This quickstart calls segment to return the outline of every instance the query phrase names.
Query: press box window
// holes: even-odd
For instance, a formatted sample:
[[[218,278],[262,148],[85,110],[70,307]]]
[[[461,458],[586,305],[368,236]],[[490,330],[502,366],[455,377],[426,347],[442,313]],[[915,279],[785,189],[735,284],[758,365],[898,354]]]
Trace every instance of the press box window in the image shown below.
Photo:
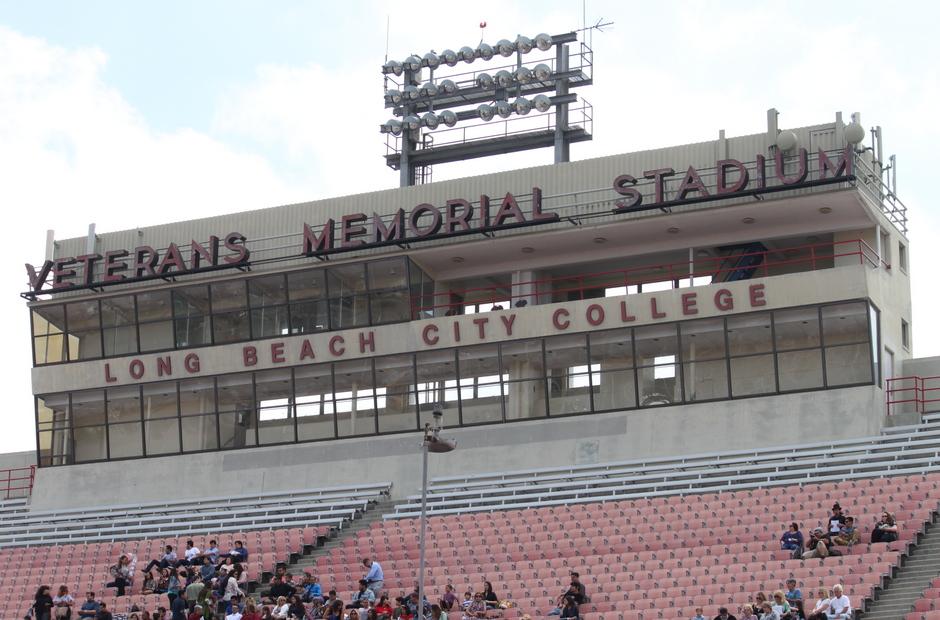
[[[906,273],[908,269],[908,262],[907,249],[904,244],[899,242],[898,253],[898,261],[900,269]]]
[[[910,350],[910,328],[909,323],[905,320],[901,318],[901,338],[902,346],[906,349]]]

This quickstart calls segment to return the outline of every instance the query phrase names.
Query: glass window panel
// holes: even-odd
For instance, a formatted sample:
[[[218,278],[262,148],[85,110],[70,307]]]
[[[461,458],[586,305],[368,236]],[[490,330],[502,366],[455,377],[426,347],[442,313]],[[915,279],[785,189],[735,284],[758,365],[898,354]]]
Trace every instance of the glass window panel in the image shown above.
[[[273,306],[277,306],[285,304],[287,299],[287,286],[284,274],[278,274],[274,275],[249,279],[248,284],[249,303],[252,308],[263,308]]]
[[[731,356],[735,356],[771,352],[773,347],[773,342],[771,324],[771,314],[767,312],[727,317],[728,346]]]
[[[497,345],[482,345],[458,349],[460,396],[463,424],[471,424],[499,421],[503,420],[501,379]]]
[[[390,432],[417,429],[415,381],[412,354],[375,358],[375,371],[377,391],[378,419],[380,432]]]
[[[212,306],[213,313],[223,311],[244,309],[247,305],[246,286],[245,280],[233,280],[211,284]]]
[[[719,360],[690,362],[683,364],[682,376],[685,383],[685,401],[698,401],[728,398],[728,382],[726,362],[723,358]]]
[[[411,316],[411,301],[406,289],[373,293],[370,296],[372,324],[378,324],[409,321]]]
[[[238,374],[221,376],[217,378],[218,386],[218,408],[219,412],[238,411],[251,411],[254,406],[254,397],[251,373]]]
[[[874,370],[875,382],[880,386],[882,383],[881,379],[882,375],[881,367],[882,363],[880,355],[881,348],[879,336],[879,314],[875,307],[869,304],[870,343],[871,349],[871,354],[874,361]]]
[[[148,455],[174,454],[180,452],[179,420],[176,418],[169,418],[165,419],[145,421],[146,447]]]
[[[634,334],[637,359],[637,365],[647,366],[657,364],[656,359],[678,355],[678,342],[675,323],[666,325],[654,325],[636,328]]]
[[[97,300],[66,304],[66,313],[69,332],[80,332],[100,329],[100,318]]]
[[[53,428],[67,428],[70,422],[68,410],[68,394],[54,394],[41,398],[37,398],[37,411],[38,419],[37,421],[39,430],[49,430]]]
[[[318,364],[316,365],[296,368],[294,373],[295,395],[295,414],[297,418],[297,432],[299,441],[329,438],[334,437],[334,410],[331,368],[331,364]]]
[[[250,409],[244,409],[237,411],[231,411],[224,413],[219,413],[218,418],[219,430],[221,441],[221,449],[229,449],[247,447],[256,445],[256,424],[254,411]]]
[[[811,307],[774,311],[774,329],[778,351],[814,347],[819,346],[820,342],[818,314],[818,307]]]
[[[104,355],[108,357],[136,353],[138,349],[137,342],[137,330],[135,325],[126,325],[117,327],[108,327],[103,330],[104,348]]]
[[[503,380],[511,382],[504,387],[507,398],[505,405],[506,419],[542,417],[546,415],[546,402],[541,338],[530,340],[509,342],[500,344],[503,376]],[[481,378],[481,383],[478,387],[478,397],[485,397]],[[495,383],[497,377],[493,377],[494,381],[493,390],[494,394],[498,394]]]
[[[180,409],[183,416],[211,413],[215,411],[215,390],[213,378],[197,378],[180,381]]]
[[[637,372],[640,398],[640,407],[646,407],[681,402],[680,384],[678,378],[679,372],[675,363],[669,363],[656,366],[639,368]],[[674,360],[673,356],[665,356],[659,359],[670,358]]]
[[[54,305],[36,308],[32,311],[33,327],[33,336],[64,333],[65,329],[65,313],[64,306],[60,305]]]
[[[590,384],[590,370],[594,370],[594,379],[599,388],[600,382],[600,364],[587,365],[587,340],[584,334],[545,338],[546,361],[548,369],[547,377],[549,392],[549,415],[556,415],[587,412],[591,407]]]
[[[101,358],[102,353],[102,335],[100,330],[75,332],[70,329],[68,337],[69,357],[71,361]]]
[[[139,386],[134,385],[115,388],[111,388],[107,389],[108,407],[107,411],[109,424],[124,422],[137,421],[141,419],[141,404]]]
[[[55,363],[64,361],[66,357],[65,345],[66,341],[64,334],[34,337],[34,364],[40,364]]]
[[[253,338],[262,338],[274,336],[286,335],[289,333],[288,324],[288,313],[287,306],[269,306],[271,307],[256,308],[251,310],[251,333]]]
[[[214,341],[215,344],[243,341],[250,339],[250,331],[248,310],[239,310],[241,311],[227,312],[220,314],[214,314],[212,318]]]
[[[809,350],[778,353],[777,360],[780,390],[784,391],[812,389],[822,387],[822,357],[819,349],[811,349]]]
[[[542,378],[544,374],[542,350],[542,339],[532,339],[530,340],[506,342],[500,345],[503,373],[509,375],[508,380],[531,379]]]
[[[135,312],[134,297],[129,295],[119,297],[107,298],[101,300],[101,318],[103,327],[112,327],[130,325],[135,324]]]
[[[774,358],[773,354],[758,355],[731,359],[731,372],[732,396],[736,397],[776,393],[776,384]]]
[[[633,369],[620,369],[622,370],[603,371],[599,373],[593,373],[594,387],[594,410],[599,411],[628,409],[637,407],[636,382]]]
[[[74,426],[88,426],[102,424],[106,423],[104,403],[104,390],[89,390],[71,393],[71,408]]]
[[[822,321],[825,345],[848,344],[864,342],[868,342],[868,304],[863,301],[822,307]]]
[[[143,323],[138,326],[141,352],[156,351],[172,349],[174,345],[173,325],[173,321],[158,321],[160,322]]]
[[[368,325],[369,321],[368,310],[368,296],[365,295],[334,298],[329,299],[330,319],[330,329],[336,330]]]
[[[178,413],[177,398],[177,383],[173,381],[150,384],[143,385],[143,414],[145,419],[156,419],[176,417]]]
[[[709,318],[680,323],[682,352],[682,362],[724,359],[725,355],[725,341],[724,322],[722,318]]]
[[[102,426],[88,426],[75,428],[73,432],[74,458],[74,462],[79,463],[92,461],[103,460],[107,458],[106,427]]]
[[[844,345],[833,347],[827,347],[825,352],[826,364],[826,378],[829,387],[872,382],[871,351],[867,342],[851,345]]]
[[[399,288],[405,289],[407,286],[407,270],[404,258],[392,258],[369,262],[367,265],[368,279],[368,287],[370,291]]]
[[[192,416],[182,418],[183,452],[192,452],[218,449],[218,440],[215,413],[210,415]]]
[[[290,300],[294,301],[326,298],[326,269],[315,269],[311,270],[290,273],[287,275],[288,287],[288,293]]]
[[[72,464],[71,431],[66,429],[59,430],[41,431],[38,436],[39,446],[39,460],[40,466],[55,466]]]
[[[153,291],[155,292],[139,293],[137,296],[137,316],[139,322],[155,321],[163,319],[172,318],[172,310],[173,306],[170,291]]]
[[[366,287],[365,268],[364,263],[351,263],[327,268],[327,272],[329,296],[332,298],[346,296],[352,293],[366,292]]]
[[[419,422],[421,429],[426,422],[433,422],[432,414],[435,409],[442,411],[444,427],[453,427],[459,425],[459,403],[455,362],[456,350],[451,350],[425,351],[416,353],[417,382],[416,395],[420,413]]]
[[[42,465],[59,465],[70,464],[72,457],[71,431],[69,427],[68,406],[68,399],[67,394],[58,394],[37,399],[37,410],[38,420],[40,461]]]
[[[173,306],[173,310],[175,318],[197,316],[204,315],[209,313],[209,291],[207,286],[203,285],[175,289],[172,292]]]
[[[202,346],[211,344],[210,330],[210,321],[208,316],[195,315],[175,320],[176,346],[181,348],[197,346]]]
[[[290,304],[290,334],[297,334],[310,333],[322,331],[329,329],[328,309],[328,302],[324,300]]]
[[[291,373],[288,368],[257,372],[255,376],[255,396],[257,403],[259,426],[259,440],[261,444],[281,443],[294,441],[294,423],[291,415],[293,393],[291,381]]]
[[[339,436],[375,434],[375,419],[376,397],[371,360],[365,359],[334,363],[334,394]]]
[[[139,421],[134,423],[109,424],[108,430],[110,453],[110,458],[115,459],[143,456],[142,431],[142,425]]]

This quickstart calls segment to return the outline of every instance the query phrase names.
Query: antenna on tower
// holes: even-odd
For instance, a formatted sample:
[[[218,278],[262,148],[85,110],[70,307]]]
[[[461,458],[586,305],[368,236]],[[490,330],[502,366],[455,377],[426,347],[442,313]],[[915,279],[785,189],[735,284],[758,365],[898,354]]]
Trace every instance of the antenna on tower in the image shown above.
[[[384,60],[382,64],[386,64],[388,61],[390,38],[390,14],[387,14],[386,37],[386,47]],[[384,91],[388,92],[388,83],[389,79],[388,74],[384,74],[384,80],[383,84],[384,88]]]
[[[485,30],[487,26],[487,22],[484,20],[479,23],[479,25],[481,32],[481,36],[480,43],[483,43],[484,41],[485,34]]]

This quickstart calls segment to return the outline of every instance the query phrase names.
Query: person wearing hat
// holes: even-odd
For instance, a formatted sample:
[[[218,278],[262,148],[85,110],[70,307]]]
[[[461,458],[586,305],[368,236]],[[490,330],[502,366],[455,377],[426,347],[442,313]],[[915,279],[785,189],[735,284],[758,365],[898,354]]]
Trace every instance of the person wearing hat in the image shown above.
[[[720,607],[718,611],[718,615],[713,620],[737,620],[736,616],[730,614],[726,607]]]
[[[832,514],[827,519],[828,526],[827,539],[831,539],[831,537],[838,536],[845,523],[845,517],[843,513],[842,508],[838,502],[835,502],[832,507]]]
[[[828,557],[829,553],[827,542],[826,532],[821,528],[816,527],[813,531],[807,544],[807,549],[802,556],[803,559],[822,558]]]

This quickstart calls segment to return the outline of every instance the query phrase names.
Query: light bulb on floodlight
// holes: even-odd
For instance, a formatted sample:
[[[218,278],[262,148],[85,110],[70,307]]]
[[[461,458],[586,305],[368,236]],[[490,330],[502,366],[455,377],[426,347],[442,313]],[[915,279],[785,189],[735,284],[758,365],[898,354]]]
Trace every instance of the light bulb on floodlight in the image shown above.
[[[497,115],[504,119],[510,117],[513,111],[513,106],[507,101],[498,101],[495,106]]]
[[[535,96],[532,102],[535,108],[540,112],[545,112],[549,110],[552,106],[550,98],[545,95],[540,95]]]
[[[457,91],[457,87],[454,81],[449,79],[445,79],[440,82],[439,87],[440,92],[444,94],[452,94]]]
[[[533,73],[536,79],[543,82],[548,81],[552,74],[552,71],[548,64],[540,63],[534,67]]]
[[[392,103],[396,105],[402,101],[402,93],[398,90],[393,89],[387,91],[386,94],[387,99]]]
[[[423,124],[429,129],[433,130],[437,128],[440,122],[440,118],[433,112],[429,112],[423,115],[422,120]]]
[[[457,116],[454,112],[449,110],[445,110],[440,113],[440,120],[448,127],[454,127],[458,120]]]
[[[532,107],[532,102],[524,97],[518,97],[513,103],[513,107],[515,111],[518,115],[526,115],[531,111]]]
[[[445,64],[450,67],[456,66],[459,60],[457,53],[450,49],[444,49],[440,56],[441,60]]]
[[[493,119],[495,115],[495,108],[488,104],[481,104],[477,109],[479,117],[484,121],[489,121]]]
[[[405,70],[409,70],[413,72],[419,71],[421,67],[421,59],[416,56],[410,56],[402,63]]]
[[[535,37],[534,41],[537,48],[542,51],[548,51],[552,47],[553,41],[551,35],[544,33],[540,33]]]
[[[399,136],[402,132],[402,123],[397,119],[391,119],[386,122],[385,126],[388,132],[395,136]]]
[[[532,50],[533,46],[532,40],[527,37],[521,35],[516,38],[516,47],[518,51],[524,54],[528,53]]]
[[[420,93],[417,87],[413,85],[406,85],[403,90],[403,97],[410,100],[414,100],[418,98]]]
[[[477,48],[481,59],[488,61],[492,59],[495,53],[491,45],[485,43],[481,43]]]
[[[519,81],[520,83],[525,84],[531,82],[532,78],[532,72],[529,68],[525,67],[520,67],[515,71],[514,76],[515,80]]]
[[[499,54],[504,57],[508,57],[512,55],[515,50],[513,42],[506,39],[500,39],[496,44],[496,49]]]
[[[420,127],[421,123],[420,119],[414,115],[405,116],[402,122],[405,129],[412,130],[416,130]]]
[[[495,80],[498,86],[502,88],[506,88],[512,84],[513,80],[512,74],[505,70],[502,70],[497,72],[495,76]]]
[[[847,143],[853,145],[859,144],[864,140],[866,132],[864,128],[858,123],[853,121],[853,122],[847,125],[844,130],[844,136]]]
[[[780,150],[785,152],[793,149],[797,144],[797,137],[795,133],[791,131],[782,131],[778,133],[776,140],[776,145]]]
[[[389,61],[383,65],[383,73],[391,73],[399,77],[402,73],[402,67],[400,62],[393,60]]]
[[[430,52],[424,55],[423,59],[427,66],[432,69],[437,68],[440,64],[440,59],[434,52]]]
[[[473,62],[476,56],[475,52],[471,47],[465,46],[460,48],[459,53],[459,57],[468,64]]]
[[[420,88],[420,93],[425,96],[431,97],[435,97],[439,93],[439,89],[437,85],[430,81],[423,84]]]
[[[476,82],[478,86],[484,89],[492,89],[494,86],[494,78],[487,73],[483,72],[478,74],[476,78]]]

